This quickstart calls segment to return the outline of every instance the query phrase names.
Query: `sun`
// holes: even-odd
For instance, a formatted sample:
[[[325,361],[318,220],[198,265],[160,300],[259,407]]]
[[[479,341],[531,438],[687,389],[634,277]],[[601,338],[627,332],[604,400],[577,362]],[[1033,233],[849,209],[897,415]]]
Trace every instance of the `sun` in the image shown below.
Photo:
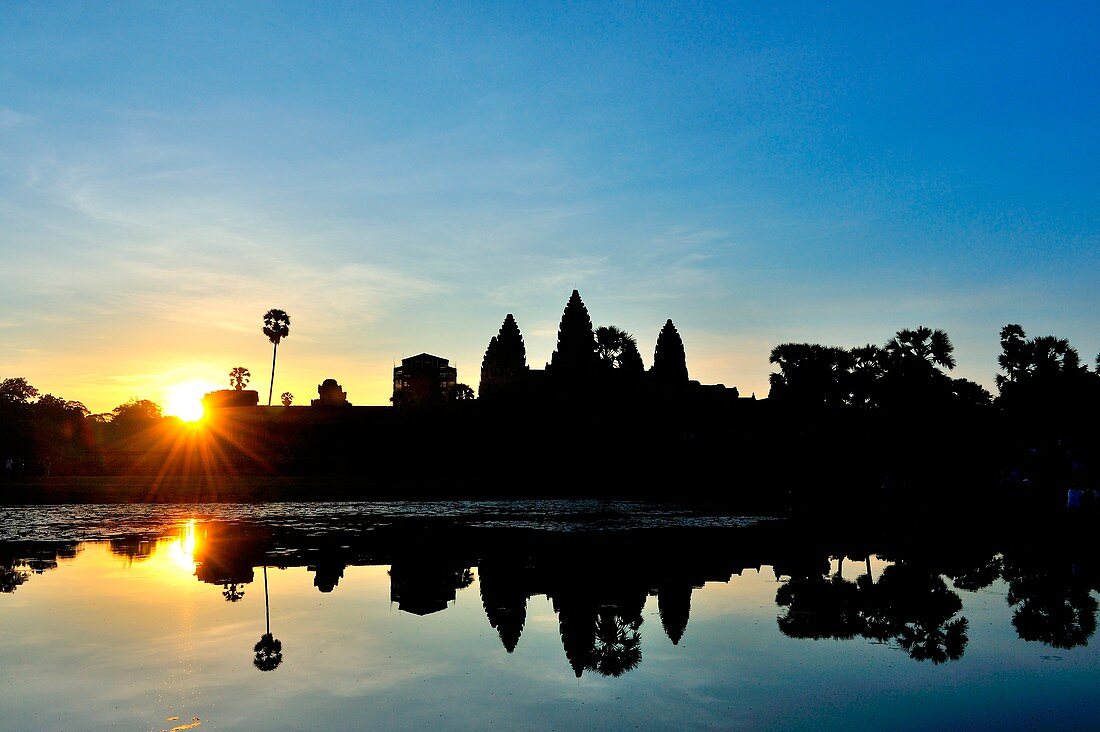
[[[164,410],[164,414],[178,417],[185,422],[199,422],[204,415],[202,400],[203,395],[217,388],[204,381],[193,380],[177,384],[167,389]]]

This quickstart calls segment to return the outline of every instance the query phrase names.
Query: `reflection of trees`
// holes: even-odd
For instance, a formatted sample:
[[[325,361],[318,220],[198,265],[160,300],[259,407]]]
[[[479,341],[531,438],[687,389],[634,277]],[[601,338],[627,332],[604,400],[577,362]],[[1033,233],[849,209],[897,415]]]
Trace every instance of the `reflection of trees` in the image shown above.
[[[951,578],[956,588],[968,591],[977,591],[988,587],[1002,575],[1003,563],[1000,555],[987,555],[973,558],[969,563],[961,562],[956,562],[944,572]]]
[[[968,641],[966,618],[954,616],[962,609],[961,599],[946,584],[941,577],[926,568],[902,563],[887,567],[878,581],[874,582],[868,573],[854,582],[843,580],[839,575],[831,578],[816,576],[793,578],[777,592],[776,603],[787,610],[777,619],[780,631],[791,637],[816,639],[825,638],[850,639],[858,636],[884,642],[893,640],[916,661],[929,660],[936,664],[961,658]]]
[[[1009,584],[1008,603],[1015,607],[1012,621],[1020,638],[1027,641],[1038,641],[1054,647],[1066,649],[1086,645],[1096,629],[1097,601],[1090,595],[1094,585],[1085,574],[1075,572],[1068,562],[1049,557],[1017,559],[1006,558],[1004,573]]]
[[[778,618],[779,629],[786,635],[796,638],[820,639],[825,638],[851,639],[862,631],[862,622],[859,591],[856,584],[836,576],[832,578],[812,577],[793,578],[777,591],[776,604],[788,610]]]
[[[151,556],[155,546],[155,541],[139,536],[113,538],[109,542],[109,549],[112,554],[128,559],[130,562],[146,560]]]
[[[0,564],[0,592],[5,593],[12,593],[27,580],[27,573],[20,569],[10,565],[4,564]]]

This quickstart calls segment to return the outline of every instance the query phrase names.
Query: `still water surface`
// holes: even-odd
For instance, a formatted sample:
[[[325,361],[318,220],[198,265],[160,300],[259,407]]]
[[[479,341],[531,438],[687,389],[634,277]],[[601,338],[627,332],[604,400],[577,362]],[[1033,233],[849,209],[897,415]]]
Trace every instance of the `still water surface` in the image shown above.
[[[686,728],[823,729],[1094,728],[1100,723],[1095,646],[1096,574],[1087,562],[1047,548],[971,544],[946,552],[801,541],[786,524],[632,504],[388,504],[334,505],[4,508],[0,559],[0,729],[362,729],[366,728],[635,729]]]

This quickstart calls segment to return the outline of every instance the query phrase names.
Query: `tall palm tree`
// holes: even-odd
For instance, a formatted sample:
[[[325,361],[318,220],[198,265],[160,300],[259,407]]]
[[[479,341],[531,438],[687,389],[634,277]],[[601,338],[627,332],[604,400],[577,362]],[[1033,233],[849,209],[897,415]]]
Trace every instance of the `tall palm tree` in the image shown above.
[[[283,662],[281,641],[274,638],[270,631],[270,621],[269,598],[267,578],[267,565],[263,567],[265,588],[265,608],[266,632],[254,646],[254,666],[261,671],[272,671]]]
[[[263,318],[264,322],[263,333],[273,344],[273,357],[268,405],[271,406],[277,349],[281,340],[289,335],[290,317],[285,311],[278,309],[271,309],[265,313]]]

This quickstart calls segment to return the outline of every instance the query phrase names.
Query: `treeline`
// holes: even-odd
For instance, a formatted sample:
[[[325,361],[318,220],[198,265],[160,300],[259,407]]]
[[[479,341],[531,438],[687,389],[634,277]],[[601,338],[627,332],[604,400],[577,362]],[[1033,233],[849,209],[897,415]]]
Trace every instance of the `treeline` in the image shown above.
[[[1065,504],[1067,488],[1097,488],[1097,410],[1100,406],[1100,378],[1065,339],[1049,336],[1029,338],[1019,324],[1002,327],[996,397],[977,383],[949,375],[955,366],[953,343],[945,332],[924,327],[900,330],[882,346],[870,345],[849,349],[802,343],[775,346],[769,359],[779,370],[771,375],[769,400],[776,426],[784,425],[782,440],[796,446],[790,452],[835,475],[847,475],[870,489],[863,496],[869,500],[912,501],[926,506],[931,496],[999,504],[1031,499],[1052,506]],[[804,502],[813,506],[815,496],[806,495],[814,469],[805,469],[801,477]]]
[[[93,414],[81,402],[41,393],[22,376],[0,380],[0,478],[30,475],[48,475],[55,471],[63,473],[98,473],[103,471],[105,452],[139,453],[148,443],[160,441],[166,433],[180,426],[180,419],[163,416],[160,407],[152,401],[133,399],[107,413]]]

